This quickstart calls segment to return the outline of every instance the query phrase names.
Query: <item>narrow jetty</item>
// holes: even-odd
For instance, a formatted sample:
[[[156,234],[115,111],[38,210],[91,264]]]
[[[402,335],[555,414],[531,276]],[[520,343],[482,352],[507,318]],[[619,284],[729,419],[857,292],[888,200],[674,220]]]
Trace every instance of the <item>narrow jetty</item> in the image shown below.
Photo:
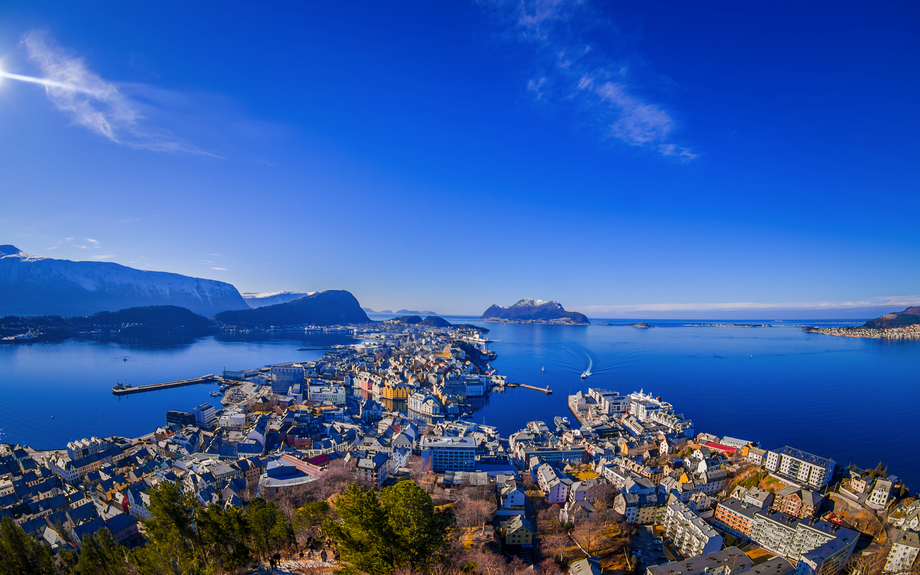
[[[548,386],[544,388],[534,386],[525,384],[515,383],[509,383],[511,382],[505,384],[505,386],[510,387],[519,387],[529,389],[546,393],[548,395],[552,395],[552,390]]]
[[[116,384],[112,389],[112,393],[119,396],[123,395],[146,392],[198,384],[211,383],[221,381],[221,378],[213,374],[209,374],[197,378],[167,382],[144,385],[134,387],[121,384]]]

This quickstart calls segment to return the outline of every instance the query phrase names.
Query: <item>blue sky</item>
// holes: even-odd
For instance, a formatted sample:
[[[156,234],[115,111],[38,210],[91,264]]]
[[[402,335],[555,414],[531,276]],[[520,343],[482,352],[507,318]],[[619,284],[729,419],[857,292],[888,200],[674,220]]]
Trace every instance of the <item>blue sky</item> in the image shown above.
[[[242,291],[349,289],[366,307],[478,314],[492,303],[507,305],[523,297],[551,299],[595,317],[671,315],[767,317],[831,309],[845,318],[872,306],[897,307],[920,301],[920,227],[917,223],[920,75],[919,8],[917,3],[772,3],[768,5],[563,1],[274,4],[269,8],[239,2],[159,3],[4,3],[0,9],[0,222],[0,241],[44,257],[101,260],[228,281]]]

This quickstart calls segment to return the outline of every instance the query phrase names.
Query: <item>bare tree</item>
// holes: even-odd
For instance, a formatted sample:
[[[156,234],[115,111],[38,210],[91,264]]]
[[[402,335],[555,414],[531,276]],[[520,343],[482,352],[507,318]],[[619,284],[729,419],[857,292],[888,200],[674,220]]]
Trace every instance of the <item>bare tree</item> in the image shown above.
[[[538,532],[554,534],[563,532],[562,525],[559,519],[560,505],[554,504],[538,512],[537,517],[537,526]]]
[[[490,521],[496,510],[497,506],[493,502],[480,499],[462,499],[453,505],[454,516],[459,526],[464,527],[476,527]]]
[[[611,483],[599,483],[589,487],[587,495],[597,510],[612,508],[614,499],[619,492]]]
[[[563,575],[563,570],[555,560],[549,558],[544,560],[539,564],[539,568],[543,575]]]

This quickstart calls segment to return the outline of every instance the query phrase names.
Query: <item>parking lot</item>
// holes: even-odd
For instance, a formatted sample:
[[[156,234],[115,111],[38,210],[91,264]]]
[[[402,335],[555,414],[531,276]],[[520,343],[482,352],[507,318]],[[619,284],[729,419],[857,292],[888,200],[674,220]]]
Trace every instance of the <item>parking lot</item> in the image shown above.
[[[661,539],[657,537],[653,534],[651,526],[642,525],[637,527],[637,532],[633,535],[631,543],[631,548],[633,556],[632,560],[637,562],[637,572],[641,573],[648,567],[667,563],[670,561],[666,555]]]

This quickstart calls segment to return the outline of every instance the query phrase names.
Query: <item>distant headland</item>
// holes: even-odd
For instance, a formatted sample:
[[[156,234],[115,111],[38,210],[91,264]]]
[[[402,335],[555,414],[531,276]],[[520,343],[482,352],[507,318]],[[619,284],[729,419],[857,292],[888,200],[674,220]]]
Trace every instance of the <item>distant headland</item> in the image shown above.
[[[833,336],[884,339],[920,339],[920,306],[911,306],[900,312],[887,314],[866,322],[863,326],[855,327],[805,327],[804,332],[817,333]]]

